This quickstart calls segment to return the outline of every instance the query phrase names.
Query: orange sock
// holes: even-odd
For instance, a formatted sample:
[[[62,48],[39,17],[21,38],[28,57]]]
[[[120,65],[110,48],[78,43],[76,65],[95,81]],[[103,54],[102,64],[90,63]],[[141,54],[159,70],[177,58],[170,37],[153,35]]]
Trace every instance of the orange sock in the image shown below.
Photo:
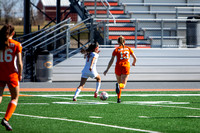
[[[120,90],[118,94],[117,95],[119,100],[121,98],[121,94],[122,90],[120,87]]]
[[[123,90],[125,85],[122,83],[120,83],[119,86],[120,91],[118,95],[118,99],[122,98],[121,97],[122,90],[122,88]]]
[[[14,112],[16,108],[17,104],[13,99],[8,105],[6,113],[4,118],[5,118],[8,122]]]

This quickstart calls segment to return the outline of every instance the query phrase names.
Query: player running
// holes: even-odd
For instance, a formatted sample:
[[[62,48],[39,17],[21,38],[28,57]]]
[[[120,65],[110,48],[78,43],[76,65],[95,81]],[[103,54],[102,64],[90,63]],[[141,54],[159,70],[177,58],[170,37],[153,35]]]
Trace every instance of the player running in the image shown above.
[[[11,96],[11,100],[9,104],[8,105],[7,110],[5,116],[2,120],[1,123],[8,131],[12,131],[12,127],[10,126],[8,122],[16,108],[18,102],[19,94],[19,81],[21,81],[22,77],[22,71],[23,67],[22,60],[22,48],[20,43],[12,39],[15,33],[14,31],[14,27],[10,25],[6,24],[7,25],[4,25],[0,31],[0,77],[0,102],[1,104],[3,92],[6,85],[8,86]]]
[[[118,39],[118,41],[119,47],[118,47],[113,51],[112,56],[110,60],[106,70],[105,69],[104,74],[105,76],[112,65],[115,57],[115,56],[117,57],[117,61],[116,63],[115,70],[116,78],[118,83],[116,83],[116,92],[118,96],[117,103],[121,103],[121,90],[125,88],[128,78],[128,77],[130,73],[130,55],[134,58],[132,65],[135,66],[136,61],[136,57],[131,48],[127,46],[125,46],[125,40],[123,36],[120,36]]]
[[[99,55],[98,56],[99,50],[99,46],[95,44],[90,44],[88,48],[86,50],[82,50],[82,53],[86,55],[83,57],[87,59],[86,60],[85,66],[82,71],[82,74],[80,84],[75,93],[74,98],[73,96],[73,101],[77,101],[77,97],[81,91],[81,90],[84,86],[86,82],[89,77],[92,78],[96,79],[96,90],[94,94],[94,97],[97,98],[101,83],[101,78],[96,69],[96,65]]]

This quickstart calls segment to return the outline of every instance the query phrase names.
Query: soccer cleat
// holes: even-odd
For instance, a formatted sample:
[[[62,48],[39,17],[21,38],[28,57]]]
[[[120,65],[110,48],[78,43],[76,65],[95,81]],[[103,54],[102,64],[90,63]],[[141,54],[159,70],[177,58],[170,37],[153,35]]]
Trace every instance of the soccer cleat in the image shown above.
[[[121,99],[119,97],[117,100],[117,103],[121,103]]]
[[[116,92],[118,95],[120,91],[118,83],[116,83]]]
[[[5,125],[6,130],[8,131],[12,131],[12,128],[6,119],[5,121],[5,118],[3,118],[1,123],[4,127]]]
[[[73,96],[73,101],[77,101],[78,100],[74,97]]]
[[[98,95],[96,91],[95,90],[94,97],[95,98],[97,98]]]

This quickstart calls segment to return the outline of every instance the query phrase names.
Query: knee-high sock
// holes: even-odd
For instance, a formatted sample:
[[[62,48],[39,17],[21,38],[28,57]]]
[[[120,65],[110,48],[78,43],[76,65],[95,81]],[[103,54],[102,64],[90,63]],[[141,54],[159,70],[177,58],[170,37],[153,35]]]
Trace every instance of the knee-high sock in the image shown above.
[[[10,100],[10,104],[9,102],[6,113],[4,118],[5,118],[8,122],[14,112],[16,108],[17,104],[13,99],[11,102]]]
[[[81,89],[78,89],[77,87],[77,89],[74,96],[76,98],[79,94],[81,91]]]
[[[118,99],[122,98],[121,97],[122,89],[124,89],[125,85],[122,83],[120,83],[119,86],[120,92],[119,90]]]
[[[101,85],[101,82],[96,82],[96,93],[98,93]]]

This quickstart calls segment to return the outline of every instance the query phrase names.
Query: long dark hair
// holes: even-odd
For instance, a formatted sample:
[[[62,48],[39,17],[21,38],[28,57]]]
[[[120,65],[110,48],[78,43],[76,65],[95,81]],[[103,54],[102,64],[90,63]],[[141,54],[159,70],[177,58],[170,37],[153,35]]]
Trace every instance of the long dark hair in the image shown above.
[[[6,24],[1,28],[0,33],[0,50],[5,50],[9,45],[9,38],[12,34],[14,30],[14,27],[12,25]]]
[[[92,43],[91,43],[87,49],[82,48],[81,51],[82,54],[84,54],[84,58],[88,57],[89,58],[90,57],[90,53],[95,51],[95,50],[98,46],[98,44]]]

